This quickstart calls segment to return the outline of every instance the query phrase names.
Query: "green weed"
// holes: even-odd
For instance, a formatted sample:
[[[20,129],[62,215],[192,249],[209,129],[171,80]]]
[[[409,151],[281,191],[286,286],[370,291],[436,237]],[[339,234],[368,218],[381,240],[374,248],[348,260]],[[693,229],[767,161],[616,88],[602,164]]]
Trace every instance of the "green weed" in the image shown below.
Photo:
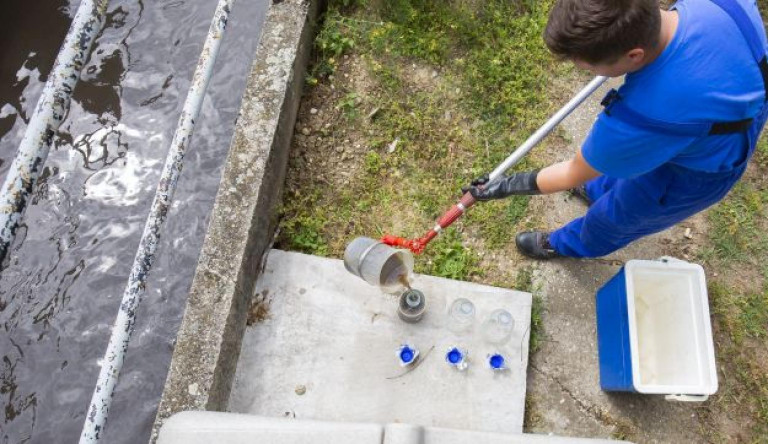
[[[541,296],[535,293],[534,292],[532,301],[531,322],[530,332],[529,351],[531,354],[535,353],[539,350],[543,340],[544,332],[543,322],[544,302]]]
[[[428,263],[421,266],[419,272],[452,279],[467,280],[469,277],[479,275],[481,270],[476,266],[479,260],[478,256],[473,250],[462,245],[460,234],[454,229],[448,229],[435,241],[429,246],[431,259]]]
[[[337,106],[337,108],[341,110],[347,119],[348,120],[352,120],[356,118],[358,114],[357,106],[357,102],[359,95],[354,92],[350,92],[344,96]]]
[[[322,26],[315,40],[315,62],[310,71],[307,81],[310,85],[314,85],[318,83],[318,78],[330,75],[335,73],[339,59],[342,55],[350,50],[355,46],[355,42],[352,36],[353,32],[347,24],[338,9],[334,8],[329,8],[324,17]],[[349,4],[355,0],[348,0]]]
[[[323,230],[325,227],[325,221],[311,216],[299,216],[288,219],[285,219],[281,227],[281,234],[283,239],[285,239],[285,246],[289,249],[320,256],[326,256],[328,252],[328,247],[323,235]]]
[[[371,175],[378,175],[382,168],[383,163],[380,155],[375,151],[370,151],[366,154],[365,163],[365,168],[367,173]]]

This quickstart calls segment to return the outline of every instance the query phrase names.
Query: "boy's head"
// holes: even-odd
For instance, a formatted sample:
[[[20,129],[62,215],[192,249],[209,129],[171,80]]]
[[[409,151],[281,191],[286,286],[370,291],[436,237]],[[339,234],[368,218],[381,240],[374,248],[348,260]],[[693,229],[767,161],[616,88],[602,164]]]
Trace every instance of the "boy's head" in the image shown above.
[[[546,44],[554,54],[571,60],[578,66],[597,74],[614,77],[638,70],[648,63],[650,55],[654,53],[659,41],[661,25],[661,14],[658,0],[558,0],[551,11],[544,35]]]

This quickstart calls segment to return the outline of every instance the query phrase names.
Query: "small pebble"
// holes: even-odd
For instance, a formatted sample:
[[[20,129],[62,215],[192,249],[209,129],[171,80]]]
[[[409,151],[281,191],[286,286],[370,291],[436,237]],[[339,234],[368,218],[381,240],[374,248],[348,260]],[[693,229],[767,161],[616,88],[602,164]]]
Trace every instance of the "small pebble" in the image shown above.
[[[310,110],[310,114],[314,115],[318,113],[318,109],[314,108],[311,108]]]
[[[306,136],[309,136],[311,133],[310,129],[307,127],[305,127],[301,129],[301,133]]]
[[[387,152],[391,154],[392,153],[395,151],[399,142],[399,138],[396,138],[393,142],[388,145]]]
[[[295,392],[296,394],[300,396],[305,394],[306,392],[306,388],[304,385],[300,385],[296,387]]]
[[[686,228],[685,233],[684,231],[684,236],[688,239],[692,239],[693,237],[691,228]]]

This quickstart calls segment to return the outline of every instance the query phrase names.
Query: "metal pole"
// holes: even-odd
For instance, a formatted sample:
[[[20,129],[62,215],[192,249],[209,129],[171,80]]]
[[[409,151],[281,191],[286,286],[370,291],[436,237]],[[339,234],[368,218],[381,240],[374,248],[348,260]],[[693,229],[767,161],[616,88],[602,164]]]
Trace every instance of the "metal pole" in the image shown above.
[[[103,23],[107,8],[108,0],[82,0],[47,80],[34,112],[29,122],[15,158],[0,190],[0,264],[4,261],[17,230],[33,188],[45,163],[55,134],[68,112],[72,93],[80,77],[81,71],[89,55],[91,46]]]
[[[132,332],[134,328],[136,315],[160,236],[160,230],[166,218],[182,167],[183,158],[191,137],[222,40],[231,8],[235,0],[219,0],[178,124],[163,170],[136,255],[102,365],[100,373],[86,417],[79,444],[98,442],[105,427],[113,394]]]
[[[535,146],[545,137],[563,120],[587,98],[605,82],[609,78],[602,76],[597,76],[533,134],[502,163],[489,174],[489,181],[493,181],[502,176],[504,172],[516,164]]]

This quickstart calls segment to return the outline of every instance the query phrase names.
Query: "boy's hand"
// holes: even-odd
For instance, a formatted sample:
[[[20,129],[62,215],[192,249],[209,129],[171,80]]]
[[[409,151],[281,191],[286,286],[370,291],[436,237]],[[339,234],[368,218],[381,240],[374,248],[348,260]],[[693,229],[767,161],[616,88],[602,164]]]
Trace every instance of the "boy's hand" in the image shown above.
[[[517,173],[502,177],[488,185],[489,179],[487,175],[483,176],[472,181],[470,185],[462,188],[463,193],[470,192],[473,197],[479,201],[485,201],[504,198],[513,195],[532,195],[541,193],[538,187],[536,180],[539,170]]]

